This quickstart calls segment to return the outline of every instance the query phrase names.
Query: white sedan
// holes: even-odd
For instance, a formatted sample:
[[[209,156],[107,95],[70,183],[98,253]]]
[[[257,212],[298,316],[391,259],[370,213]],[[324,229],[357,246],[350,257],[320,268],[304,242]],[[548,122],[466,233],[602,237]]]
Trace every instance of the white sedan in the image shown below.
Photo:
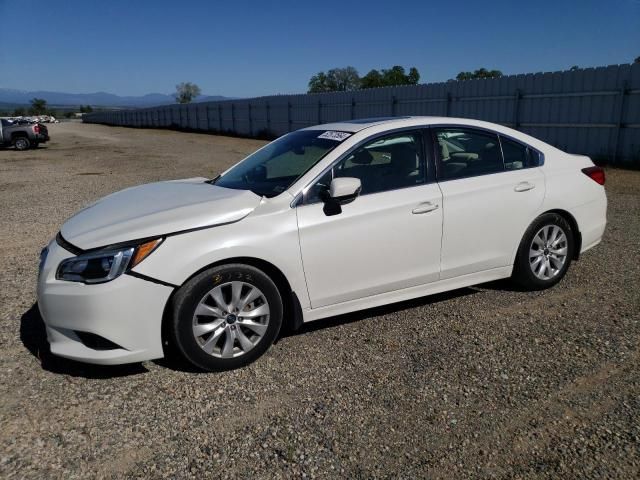
[[[107,196],[71,217],[41,255],[37,300],[46,328],[52,353],[76,360],[101,364],[117,364],[161,358],[170,343],[195,366],[207,370],[227,370],[248,364],[266,352],[284,325],[295,329],[305,322],[508,277],[525,289],[544,289],[557,284],[566,273],[572,260],[601,241],[606,223],[605,173],[587,157],[568,154],[526,134],[496,124],[466,119],[427,117],[409,117],[350,121],[306,128],[286,135],[270,143],[214,179],[198,178],[161,182],[127,189]]]

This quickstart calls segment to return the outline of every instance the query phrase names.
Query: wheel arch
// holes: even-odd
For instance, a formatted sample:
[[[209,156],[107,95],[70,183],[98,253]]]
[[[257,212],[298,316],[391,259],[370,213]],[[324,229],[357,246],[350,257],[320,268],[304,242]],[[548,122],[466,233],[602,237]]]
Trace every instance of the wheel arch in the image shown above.
[[[580,253],[582,245],[582,236],[580,231],[579,226],[574,216],[569,212],[565,210],[561,209],[553,209],[542,213],[541,215],[549,213],[554,213],[561,216],[568,222],[571,227],[574,239],[575,247],[574,251],[573,260],[578,260]]]
[[[574,239],[575,245],[573,260],[578,260],[579,258],[582,242],[582,236],[577,222],[574,216],[566,210],[560,209],[551,209],[540,213],[529,223],[521,234],[520,239],[512,254],[513,264],[515,264],[521,242],[530,226],[541,216],[550,213],[559,215],[567,221],[571,227]]]
[[[234,264],[242,264],[254,267],[262,271],[273,280],[277,287],[283,302],[283,326],[285,329],[296,330],[302,325],[303,321],[302,308],[297,295],[293,290],[287,278],[281,270],[273,264],[261,258],[241,256],[239,257],[233,257],[217,261],[207,265],[201,268],[192,274],[180,285],[175,288],[167,301],[163,312],[161,330],[163,349],[170,339],[169,329],[171,322],[171,318],[174,298],[176,293],[190,280],[204,271],[208,269],[223,265]]]

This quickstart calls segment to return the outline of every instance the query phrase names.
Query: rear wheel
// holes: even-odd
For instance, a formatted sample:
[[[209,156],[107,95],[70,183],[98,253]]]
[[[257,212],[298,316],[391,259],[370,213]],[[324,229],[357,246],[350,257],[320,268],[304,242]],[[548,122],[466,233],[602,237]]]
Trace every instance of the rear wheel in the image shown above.
[[[539,216],[526,231],[519,247],[512,278],[520,285],[528,290],[539,290],[551,287],[559,282],[566,273],[574,255],[574,233],[565,218],[555,213],[550,213]]]
[[[275,284],[265,273],[251,266],[240,264],[229,264],[210,269],[198,275],[185,284],[176,294],[173,313],[172,336],[179,351],[189,362],[201,369],[211,371],[229,370],[245,366],[260,357],[276,339],[282,323],[283,310],[281,297]]]
[[[16,137],[18,138],[14,139],[13,144],[16,150],[22,151],[27,150],[31,147],[31,143],[27,137]]]

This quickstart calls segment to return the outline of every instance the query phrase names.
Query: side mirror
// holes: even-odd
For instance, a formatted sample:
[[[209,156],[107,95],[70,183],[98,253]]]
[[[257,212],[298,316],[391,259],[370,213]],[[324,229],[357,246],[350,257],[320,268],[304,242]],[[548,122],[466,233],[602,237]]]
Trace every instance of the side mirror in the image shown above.
[[[333,179],[330,185],[329,192],[330,197],[342,204],[346,204],[356,199],[361,190],[361,182],[359,178],[344,177]]]
[[[359,178],[344,177],[333,179],[328,190],[322,195],[322,199],[325,204],[323,210],[327,216],[337,215],[343,212],[341,206],[349,203],[355,200],[361,192],[361,182]]]

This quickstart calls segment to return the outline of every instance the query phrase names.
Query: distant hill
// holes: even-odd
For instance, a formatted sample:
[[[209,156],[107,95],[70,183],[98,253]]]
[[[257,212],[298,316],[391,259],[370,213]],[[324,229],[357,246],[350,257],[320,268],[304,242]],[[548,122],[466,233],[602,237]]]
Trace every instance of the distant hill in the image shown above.
[[[175,103],[175,99],[172,95],[157,93],[152,93],[141,96],[120,96],[104,92],[100,92],[84,94],[68,93],[45,91],[27,91],[12,89],[0,88],[0,103],[4,103],[18,105],[25,105],[29,104],[31,99],[35,97],[45,99],[49,105],[86,105],[108,107],[145,107],[158,105],[171,104]],[[232,97],[201,95],[195,100],[196,102],[211,101],[230,99]]]

